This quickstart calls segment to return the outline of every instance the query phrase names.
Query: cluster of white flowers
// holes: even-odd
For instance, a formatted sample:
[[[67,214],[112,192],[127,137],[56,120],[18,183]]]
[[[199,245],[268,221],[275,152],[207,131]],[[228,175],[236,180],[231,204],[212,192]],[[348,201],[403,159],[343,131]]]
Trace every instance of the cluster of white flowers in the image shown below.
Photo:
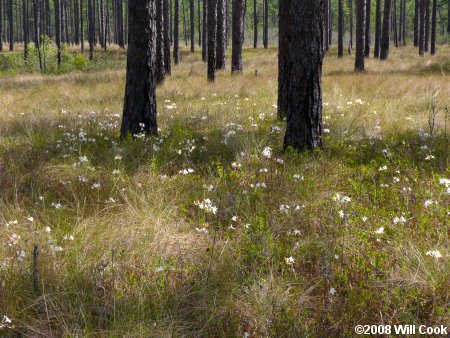
[[[450,179],[444,178],[440,178],[439,181],[440,185],[441,185],[445,186],[446,190],[446,193],[450,195]]]
[[[206,212],[214,214],[216,214],[218,210],[218,208],[212,204],[212,201],[208,198],[201,201],[197,201],[193,203],[198,206],[198,207]]]
[[[267,147],[269,146],[265,147],[263,151],[262,150],[262,155],[267,158],[271,158],[272,154],[272,150],[271,147]]]
[[[339,203],[345,204],[350,202],[351,200],[352,199],[348,196],[342,195],[340,193],[336,193],[333,198],[333,200]]]
[[[434,258],[438,259],[442,257],[442,254],[437,250],[431,250],[426,253],[427,256],[435,257]]]
[[[186,169],[183,169],[179,171],[179,174],[186,175],[194,173],[194,170],[190,168]]]
[[[405,217],[401,216],[402,217],[395,217],[393,221],[394,224],[402,223],[406,223],[407,219],[406,221]]]

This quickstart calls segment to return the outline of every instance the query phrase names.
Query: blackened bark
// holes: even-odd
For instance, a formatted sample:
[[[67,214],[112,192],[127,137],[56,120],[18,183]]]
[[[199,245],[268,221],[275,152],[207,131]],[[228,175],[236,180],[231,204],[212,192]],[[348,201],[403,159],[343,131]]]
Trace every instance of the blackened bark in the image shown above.
[[[171,57],[170,48],[171,44],[170,33],[170,4],[169,0],[163,0],[164,20],[164,64],[165,74],[170,76],[171,74]]]
[[[231,73],[243,72],[242,48],[243,46],[244,10],[244,4],[243,0],[233,0],[232,7],[232,62]]]
[[[85,38],[84,29],[84,0],[80,0],[80,37],[81,49],[81,53],[84,53],[84,42]]]
[[[365,32],[366,0],[356,0],[356,41],[355,64],[355,71],[364,71],[364,63],[365,41]]]
[[[432,5],[432,16],[431,35],[431,53],[433,56],[436,52],[436,23],[437,17],[436,19],[437,13],[437,0],[433,0]]]
[[[195,50],[195,25],[194,18],[195,20],[194,5],[194,0],[190,0],[190,37],[191,47],[190,51],[193,53]]]
[[[24,58],[25,64],[28,60],[28,51],[29,35],[28,14],[28,0],[22,0],[22,6],[23,14],[22,12],[23,18],[23,30],[24,54]],[[0,14],[0,22],[1,20],[1,12]],[[1,33],[0,35],[0,40],[1,38]]]
[[[3,51],[3,18],[3,2],[4,1],[0,0],[0,52]]]
[[[447,33],[450,33],[450,0],[448,0],[447,3],[448,12],[447,15]]]
[[[330,2],[327,0],[325,2],[325,6],[324,25],[323,29],[324,33],[324,50],[327,51],[329,50],[329,37],[328,39],[329,31],[329,14],[328,16],[329,10]],[[279,37],[279,45],[281,45],[281,28],[282,30],[281,23],[279,28],[280,30]],[[279,18],[281,21],[281,17],[279,14]],[[281,13],[280,9],[278,13]],[[354,0],[349,0],[352,1]]]
[[[425,36],[426,26],[425,22],[426,12],[426,6],[427,0],[419,0],[420,2],[420,12],[419,33],[419,55],[423,57],[425,50]]]
[[[78,0],[75,0],[74,3],[74,24],[75,28],[74,32],[75,36],[74,35],[75,43],[77,46],[80,42],[79,21],[79,7]]]
[[[157,84],[161,83],[165,80],[164,51],[164,27],[163,4],[163,0],[156,0],[156,59],[155,63],[156,65],[156,69],[155,73],[156,79]]]
[[[366,25],[365,30],[365,49],[364,53],[365,57],[369,57],[370,53],[371,37],[371,0],[366,0],[366,16],[365,21]]]
[[[94,20],[93,15],[94,17],[93,6],[93,0],[88,0],[88,21],[89,27],[88,31],[89,35],[88,40],[89,38],[89,56],[90,60],[93,60],[94,56],[94,39],[95,31]]]
[[[255,50],[257,48],[258,40],[258,21],[257,4],[257,0],[254,0],[254,46]]]
[[[263,42],[264,48],[266,49],[268,48],[269,40],[269,27],[268,29],[269,21],[269,14],[268,16],[269,8],[269,0],[264,0],[264,23]]]
[[[117,17],[117,21],[118,31],[117,29],[118,37],[118,43],[121,48],[125,47],[124,31],[123,14],[123,5],[122,0],[117,0],[116,2],[117,6],[116,13]]]
[[[414,13],[414,46],[417,47],[419,46],[419,10],[420,12],[419,4],[420,0],[415,0]]]
[[[278,65],[278,100],[277,104],[278,110],[278,115],[279,119],[287,118],[289,109],[289,94],[290,72],[290,51],[291,47],[290,34],[291,27],[293,26],[293,16],[290,15],[291,5],[291,1],[279,1],[279,42]],[[325,28],[324,45],[328,46],[328,24],[324,24]],[[327,14],[329,2],[325,0],[325,22],[329,19]]]
[[[208,0],[203,0],[203,17],[202,28],[203,32],[202,37],[202,60],[203,62],[207,62],[207,51],[208,47],[207,42],[207,33],[208,29],[207,20],[207,6]]]
[[[353,1],[355,0],[349,0],[349,16],[350,26],[349,24],[350,35],[348,51],[348,54],[351,54],[351,50],[353,49]]]
[[[174,38],[173,49],[174,63],[176,66],[179,62],[179,0],[174,0],[174,32]]]
[[[130,133],[134,135],[144,132],[151,136],[157,134],[156,84],[155,71],[155,52],[156,42],[155,25],[156,17],[154,0],[130,0],[128,9],[129,13],[129,36],[128,43],[126,84],[121,132],[121,137],[124,138]]]
[[[198,10],[197,14],[198,20],[198,42],[200,48],[202,45],[202,41],[201,20],[201,4],[200,0],[198,0],[197,5],[198,3]]]
[[[279,87],[286,91],[282,96],[287,102],[283,104],[287,110],[287,127],[284,142],[284,148],[291,147],[298,150],[312,149],[322,147],[322,90],[321,86],[323,54],[323,17],[325,10],[325,0],[307,0],[303,1],[280,1],[280,17],[290,16],[289,25],[283,29],[283,34],[289,34],[287,38],[280,38],[283,43],[289,42],[287,58],[290,64],[289,69],[285,68],[283,70],[291,74],[280,77],[280,81],[287,80],[287,84]],[[280,46],[282,50],[286,46]]]
[[[57,62],[59,68],[61,65],[61,15],[60,4],[60,0],[55,0],[54,6],[55,12],[55,40],[57,48]]]
[[[338,0],[338,56],[339,58],[343,57],[343,53],[344,25],[344,5],[343,0]]]
[[[381,43],[381,47],[380,58],[381,60],[385,60],[387,59],[389,54],[390,40],[390,17],[392,1],[390,0],[385,0],[384,3],[384,8],[382,32]]]
[[[208,0],[208,16],[207,20],[208,24],[208,62],[207,73],[208,81],[213,82],[215,81],[216,73],[216,45],[217,23],[217,0]]]
[[[100,0],[99,6],[100,8],[99,14],[100,16],[100,35],[101,43],[102,47],[106,50],[106,32],[105,17],[105,13],[104,0]]]
[[[381,34],[381,22],[382,24],[381,17],[381,0],[376,0],[376,13],[375,34],[374,58],[379,58],[380,54]]]
[[[33,0],[34,18],[34,38],[36,46],[38,52],[38,56],[40,69],[41,71],[43,69],[42,58],[40,46],[40,0]]]
[[[9,50],[12,51],[14,50],[14,28],[13,21],[14,23],[13,14],[13,2],[12,0],[8,0],[8,16],[9,32],[8,30],[9,36]],[[35,2],[40,0],[34,0]]]
[[[394,39],[395,47],[398,47],[398,39],[397,20],[397,0],[393,0],[393,14],[392,21],[393,19],[392,26],[394,33]]]
[[[217,0],[217,30],[216,53],[216,69],[222,70],[226,68],[226,13],[226,0]]]
[[[333,14],[332,11],[332,1],[330,0],[328,0],[328,17],[329,15],[328,22],[328,28],[329,32],[328,33],[328,37],[329,41],[328,42],[330,46],[332,43],[333,28],[332,23]]]
[[[429,3],[430,5],[430,0],[426,0],[425,22],[425,52],[428,52],[429,50],[430,31],[430,8]]]

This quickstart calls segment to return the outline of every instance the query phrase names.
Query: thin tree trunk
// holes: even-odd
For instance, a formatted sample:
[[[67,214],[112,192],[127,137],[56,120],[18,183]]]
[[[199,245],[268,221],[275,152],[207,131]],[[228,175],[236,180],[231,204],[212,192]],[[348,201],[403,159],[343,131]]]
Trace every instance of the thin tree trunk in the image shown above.
[[[338,57],[342,59],[344,51],[343,53],[344,25],[344,5],[343,0],[338,0]]]
[[[3,51],[3,17],[3,0],[0,0],[0,52]]]
[[[355,65],[355,71],[364,71],[364,67],[365,67],[364,63],[365,41],[365,32],[366,0],[356,0],[356,42]]]
[[[34,38],[36,46],[38,53],[38,57],[40,70],[44,69],[43,68],[41,51],[40,44],[40,21],[39,23],[40,17],[40,0],[33,0],[34,14],[34,33],[35,37]]]
[[[392,0],[385,0],[384,5],[383,24],[381,42],[381,46],[380,59],[383,60],[387,60],[389,54],[390,40],[390,16],[391,12]]]
[[[24,60],[26,64],[28,61],[28,50],[29,36],[28,15],[28,0],[22,0],[23,18],[23,22],[24,52]],[[0,16],[0,22],[1,20],[1,14]],[[0,40],[1,38],[1,33],[0,35]]]
[[[155,60],[156,70],[155,74],[156,78],[156,83],[159,84],[163,82],[165,78],[164,55],[164,27],[163,4],[163,0],[156,0],[156,62]]]
[[[171,61],[170,48],[171,44],[170,39],[170,4],[169,0],[163,0],[164,20],[164,64],[165,74],[170,76],[171,74]]]
[[[121,133],[121,137],[124,138],[130,133],[134,135],[144,132],[150,135],[156,135],[158,130],[157,123],[156,90],[155,65],[155,23],[156,19],[155,6],[155,1],[151,0],[130,0],[128,9],[129,13],[129,34],[130,36],[128,50],[126,83]]]
[[[397,0],[393,0],[393,19],[392,26],[394,34],[394,39],[395,47],[398,47],[398,38],[397,21]]]
[[[61,17],[60,0],[55,0],[54,6],[55,8],[55,40],[57,48],[57,61],[58,67],[60,67],[62,62],[61,57]]]
[[[190,50],[192,53],[195,52],[195,25],[194,18],[195,20],[194,5],[194,0],[190,0],[190,38],[191,46]]]
[[[282,97],[286,101],[287,125],[284,143],[285,148],[291,147],[298,150],[312,149],[322,147],[322,75],[323,49],[323,18],[325,6],[324,0],[306,0],[304,1],[280,1],[280,18],[286,16],[291,17],[287,26],[282,33],[290,35],[287,39],[281,38],[283,42],[290,41],[288,46],[281,45],[280,49],[287,48],[288,52],[286,56],[291,66],[282,70],[289,72],[289,75],[280,77],[282,81],[289,81],[281,86],[286,92]]]
[[[93,60],[94,56],[94,39],[95,29],[93,21],[94,21],[93,4],[93,0],[88,0],[88,13],[89,33],[89,56],[90,60]]]
[[[174,63],[176,66],[179,62],[179,0],[174,0],[174,32],[173,30],[174,36],[173,49]]]
[[[329,11],[330,1],[326,0],[325,3],[324,28],[323,26],[324,36],[324,50],[327,51],[329,50]],[[279,15],[280,24],[279,25],[279,45],[281,45],[281,34],[282,26],[281,15]],[[285,45],[289,45],[286,42]],[[352,1],[354,0],[349,0]]]
[[[365,51],[364,53],[365,57],[369,57],[370,53],[371,37],[371,9],[372,5],[371,4],[371,0],[366,0],[366,17],[365,21],[366,25],[365,30]]]
[[[202,41],[201,20],[201,4],[200,0],[198,0],[198,9],[197,13],[198,19],[198,42],[200,48],[202,45]]]
[[[257,0],[254,0],[254,46],[255,50],[257,48],[258,40],[258,22],[257,5]]]
[[[14,28],[13,21],[14,23],[13,14],[13,0],[8,0],[8,12],[9,36],[9,50],[12,51],[14,50]],[[39,0],[34,0],[37,1],[41,1]]]
[[[232,7],[232,63],[231,72],[236,73],[243,72],[242,48],[243,46],[244,10],[244,5],[243,0],[233,0]]]
[[[226,17],[225,19],[226,11],[226,4],[225,0],[217,0],[217,25],[216,58],[216,69],[221,70],[226,68]]]
[[[349,26],[350,34],[350,38],[349,43],[348,54],[351,54],[351,52],[353,48],[353,1],[355,0],[349,0],[349,14],[350,28]]]
[[[208,82],[214,82],[216,77],[216,50],[217,18],[217,0],[208,0],[208,20],[207,18],[208,24],[208,65],[207,69],[208,73]]]
[[[437,17],[436,19],[437,13],[437,0],[433,0],[432,5],[432,16],[431,35],[431,53],[433,56],[436,52],[436,23]]]
[[[84,0],[80,0],[80,35],[81,49],[81,53],[84,53],[84,44],[85,40],[84,21]]]
[[[263,40],[264,48],[267,49],[268,47],[269,41],[269,26],[268,28],[269,22],[269,17],[268,12],[269,4],[269,0],[264,0],[264,25]]]
[[[184,29],[184,33],[185,45],[188,46],[187,37],[187,32],[186,17],[185,4],[186,0],[182,0],[183,20]]]
[[[425,24],[426,12],[426,8],[427,0],[419,0],[420,2],[420,15],[419,36],[419,54],[420,56],[424,56],[425,50],[425,44],[426,44],[425,40],[426,22]]]
[[[374,58],[379,58],[380,54],[381,34],[381,23],[382,25],[381,16],[381,0],[376,0],[376,21],[375,26],[376,24],[375,31],[375,39],[374,54]]]
[[[429,50],[430,32],[430,0],[426,0],[425,22],[425,52],[428,52]]]

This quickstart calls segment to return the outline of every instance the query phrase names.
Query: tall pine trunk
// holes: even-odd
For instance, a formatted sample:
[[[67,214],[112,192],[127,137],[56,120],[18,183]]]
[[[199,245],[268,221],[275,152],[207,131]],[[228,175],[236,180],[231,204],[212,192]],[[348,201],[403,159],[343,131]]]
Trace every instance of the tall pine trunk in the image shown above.
[[[425,43],[426,45],[425,39],[426,25],[425,21],[426,15],[426,8],[427,0],[419,0],[420,2],[420,13],[419,34],[419,54],[420,56],[424,56],[425,50]]]
[[[190,51],[193,53],[195,50],[195,25],[194,18],[195,20],[194,5],[194,0],[190,0],[190,38],[191,46]]]
[[[163,0],[155,0],[156,4],[156,57],[155,66],[156,68],[155,72],[156,82],[158,84],[163,82],[165,78],[164,55],[164,27],[163,4]]]
[[[128,9],[129,13],[129,39],[128,43],[126,83],[121,133],[122,138],[126,137],[130,133],[134,135],[144,132],[149,135],[153,135],[157,134],[156,80],[155,75],[155,25],[156,17],[154,0],[130,0]]]
[[[60,0],[55,0],[54,6],[55,12],[55,40],[57,48],[57,62],[59,68],[61,65],[61,17]]]
[[[349,41],[348,54],[351,54],[351,52],[353,48],[353,1],[355,0],[349,0],[349,21],[350,21],[349,25],[350,37]]]
[[[343,49],[344,29],[344,5],[343,0],[338,0],[338,57],[341,58],[343,57]]]
[[[173,49],[174,63],[176,66],[179,62],[179,0],[174,0],[174,31],[173,29],[174,36]]]
[[[437,17],[436,19],[437,13],[437,0],[432,0],[432,14],[431,33],[431,53],[433,56],[436,52],[436,23]]]
[[[0,0],[0,52],[4,51],[3,50],[3,16],[3,0]]]
[[[258,40],[258,21],[257,4],[257,0],[254,0],[254,18],[253,22],[254,26],[254,46],[255,50],[257,48]]]
[[[170,4],[169,0],[163,0],[164,20],[164,64],[165,74],[169,75],[170,77],[171,73],[171,57],[170,48],[171,44],[170,31]]]
[[[429,50],[430,30],[430,0],[426,0],[425,22],[425,46],[424,48],[427,53]]]
[[[242,56],[244,19],[244,4],[243,0],[233,0],[232,9],[232,63],[231,72],[234,73],[243,72],[243,63]]]
[[[203,2],[203,17],[202,28],[203,32],[202,37],[202,60],[203,62],[207,62],[207,48],[208,50],[207,41],[207,33],[208,29],[207,20],[207,8],[208,0],[202,0]]]
[[[414,11],[414,46],[417,47],[419,46],[419,17],[420,7],[419,9],[420,4],[420,0],[415,0]]]
[[[392,0],[385,0],[384,4],[383,25],[382,31],[381,46],[380,59],[383,60],[387,60],[388,56],[389,56],[390,38],[390,16],[391,12]]]
[[[364,65],[365,43],[365,32],[366,0],[356,0],[356,41],[355,64],[355,71],[364,71],[365,63]]]
[[[226,68],[226,11],[226,0],[217,0],[217,30],[216,53],[216,69],[222,70]]]
[[[379,58],[380,54],[381,34],[381,23],[382,25],[381,16],[381,0],[376,0],[376,8],[375,37],[374,54],[374,58]]]
[[[280,18],[289,17],[287,22],[283,22],[286,26],[280,33],[289,35],[280,39],[282,43],[280,49],[288,49],[285,55],[291,67],[282,69],[290,74],[279,77],[279,81],[288,81],[278,86],[285,92],[279,94],[282,100],[287,100],[283,105],[286,109],[287,125],[284,141],[284,148],[291,147],[298,150],[312,149],[322,147],[322,77],[323,47],[323,18],[325,6],[324,0],[307,0],[303,1],[280,1]]]
[[[23,20],[23,33],[24,53],[24,60],[26,64],[28,60],[28,53],[29,33],[28,10],[28,0],[22,0]],[[1,12],[0,14],[0,22],[1,20]],[[0,40],[1,38],[1,33],[0,35]]]
[[[370,53],[371,37],[371,0],[366,0],[366,17],[365,21],[366,25],[365,30],[365,49],[364,53],[365,57],[369,57]]]
[[[268,28],[269,22],[269,14],[268,16],[269,8],[269,0],[264,0],[264,23],[263,40],[263,44],[265,49],[269,48],[268,47],[269,41],[269,26]]]
[[[217,24],[217,0],[208,0],[208,16],[207,20],[208,24],[208,56],[207,77],[209,82],[214,82],[216,77],[216,46]]]
[[[14,50],[14,30],[13,7],[13,0],[8,0],[8,16],[9,32],[8,30],[9,36],[9,50],[12,51]],[[34,0],[35,2],[35,6],[40,6],[36,3],[41,0]]]

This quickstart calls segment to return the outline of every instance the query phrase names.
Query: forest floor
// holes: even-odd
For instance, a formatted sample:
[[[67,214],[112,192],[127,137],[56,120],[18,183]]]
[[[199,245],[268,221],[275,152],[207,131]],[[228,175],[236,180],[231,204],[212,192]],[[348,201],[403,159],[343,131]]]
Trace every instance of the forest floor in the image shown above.
[[[55,75],[20,69],[0,72],[0,315],[5,317],[0,325],[0,336],[21,332],[27,336],[140,337],[351,337],[356,324],[403,324],[446,325],[450,322],[450,169],[449,164],[450,48],[441,46],[436,56],[420,58],[413,47],[393,48],[388,61],[367,60],[365,74],[353,73],[354,56],[338,60],[335,49],[325,58],[323,83],[325,136],[323,151],[300,153],[282,151],[284,123],[277,120],[277,49],[244,50],[245,74],[232,77],[228,71],[220,72],[215,85],[208,84],[200,54],[182,54],[183,60],[158,90],[159,137],[120,141],[119,130],[124,93],[125,52],[97,52],[97,60],[88,67]],[[39,252],[33,259],[34,244]]]

